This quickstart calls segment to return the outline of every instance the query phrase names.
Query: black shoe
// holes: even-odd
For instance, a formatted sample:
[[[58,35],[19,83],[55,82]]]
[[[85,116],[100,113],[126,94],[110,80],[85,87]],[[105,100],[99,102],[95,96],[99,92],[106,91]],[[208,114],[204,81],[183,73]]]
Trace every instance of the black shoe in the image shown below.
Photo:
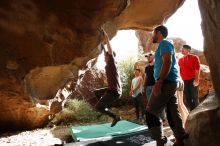
[[[114,127],[117,123],[117,122],[121,120],[121,117],[117,116],[117,117],[113,119],[111,126],[112,127]]]
[[[163,136],[162,139],[157,140],[156,139],[157,145],[164,146],[166,145],[167,141],[167,137],[165,136]]]
[[[166,141],[168,141],[166,136],[162,136],[164,137],[160,140],[165,144],[168,142]]]

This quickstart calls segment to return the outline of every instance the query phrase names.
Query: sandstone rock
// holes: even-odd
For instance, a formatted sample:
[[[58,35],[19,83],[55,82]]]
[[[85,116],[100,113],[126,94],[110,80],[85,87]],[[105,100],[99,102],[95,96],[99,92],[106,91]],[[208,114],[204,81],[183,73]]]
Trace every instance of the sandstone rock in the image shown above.
[[[200,76],[199,93],[200,101],[203,101],[205,98],[209,93],[211,89],[213,89],[212,81],[209,68],[208,66],[201,64],[201,68],[199,69],[201,69]]]
[[[49,120],[48,117],[50,114],[49,110],[45,108],[38,108],[27,95],[26,96],[20,87],[20,86],[18,82],[14,77],[10,76],[6,76],[1,74],[0,83],[0,113],[0,129],[3,130],[27,129],[31,129],[41,127],[45,125]]]
[[[78,84],[76,86],[75,93],[74,91],[70,98],[76,98],[85,100],[91,104],[91,105],[95,105],[97,102],[98,101],[95,96],[94,91],[95,89],[102,88],[107,86],[106,81],[107,83],[106,78],[105,71],[97,69],[98,68],[93,67],[88,69],[81,75],[81,76],[78,81]]]
[[[115,18],[115,21],[114,21],[119,28],[130,28],[135,29],[152,30],[152,27],[156,24],[160,24],[167,20],[175,10],[176,12],[176,8],[181,6],[183,4],[184,0],[167,0],[166,3],[162,0],[156,0],[158,1],[151,0],[146,2],[145,0],[137,0],[139,1],[134,0],[130,0],[127,7],[126,8],[119,16]]]
[[[215,94],[212,93],[212,94],[208,96],[206,100],[192,111],[190,113],[187,119],[186,124],[186,130],[189,134],[190,135],[189,138],[190,146],[218,146],[220,143],[219,141],[220,135],[219,131],[220,127],[218,123],[220,122],[220,115],[219,106],[219,102]]]
[[[200,0],[198,1],[202,19],[202,23],[201,25],[203,33],[204,39],[204,53],[210,68],[211,76],[212,76],[213,84],[215,90],[218,98],[220,99],[220,73],[220,64],[218,60],[219,60],[220,53],[219,49],[220,49],[218,46],[220,46],[220,40],[219,42],[220,34],[219,26],[220,22],[220,1],[218,0],[211,0],[213,1],[207,0]]]
[[[36,68],[30,71],[30,73],[26,75],[24,82],[24,88],[26,93],[35,100],[46,100],[53,99],[55,96],[58,90],[63,87],[68,80],[68,79],[73,78],[78,76],[78,72],[75,72],[79,69],[74,66],[70,65],[62,65],[60,66],[51,66],[39,68]]]

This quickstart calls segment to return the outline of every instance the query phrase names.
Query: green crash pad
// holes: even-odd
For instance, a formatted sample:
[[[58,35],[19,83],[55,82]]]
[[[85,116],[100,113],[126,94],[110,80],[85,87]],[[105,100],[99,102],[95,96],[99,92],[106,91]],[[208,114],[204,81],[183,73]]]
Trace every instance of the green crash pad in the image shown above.
[[[90,139],[104,137],[115,137],[128,134],[137,132],[142,131],[147,129],[147,127],[142,125],[141,125],[131,122],[124,120],[120,120],[114,127],[110,127],[111,123],[96,125],[78,126],[71,127],[72,135],[75,141],[84,141]]]

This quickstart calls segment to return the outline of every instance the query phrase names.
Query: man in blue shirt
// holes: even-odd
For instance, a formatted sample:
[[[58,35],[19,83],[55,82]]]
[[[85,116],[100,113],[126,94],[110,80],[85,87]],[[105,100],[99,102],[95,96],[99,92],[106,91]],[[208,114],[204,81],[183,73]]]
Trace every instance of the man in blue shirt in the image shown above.
[[[177,97],[175,95],[179,78],[178,65],[176,60],[174,47],[172,43],[164,39],[168,36],[168,31],[166,27],[161,25],[154,29],[153,34],[153,43],[159,43],[159,45],[155,52],[154,75],[156,81],[153,87],[152,94],[147,106],[146,110],[146,118],[147,124],[153,137],[156,141],[158,146],[165,146],[166,140],[164,137],[162,127],[163,126],[159,116],[166,107],[166,109],[168,122],[173,132],[176,139],[175,146],[185,146],[183,141],[186,135],[178,109]]]

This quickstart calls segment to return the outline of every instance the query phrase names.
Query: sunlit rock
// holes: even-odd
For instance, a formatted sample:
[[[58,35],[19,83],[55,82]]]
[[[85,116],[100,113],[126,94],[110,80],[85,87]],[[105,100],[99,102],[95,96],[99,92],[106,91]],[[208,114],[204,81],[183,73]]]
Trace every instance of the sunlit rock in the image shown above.
[[[48,116],[50,115],[50,111],[46,108],[42,107],[41,108],[37,107],[27,95],[25,95],[18,82],[17,79],[12,76],[8,76],[4,75],[1,74],[0,83],[0,106],[1,104],[0,113],[0,123],[1,125],[0,130],[8,130],[8,129],[12,130],[31,129],[44,126],[49,120]]]
[[[106,87],[107,85],[107,81],[106,76],[104,70],[101,70],[95,67],[91,67],[93,68],[88,68],[88,69],[84,71],[85,72],[81,74],[77,84],[76,87],[75,92],[74,90],[73,94],[69,97],[74,99],[75,98],[79,99],[83,100],[82,99],[88,102],[92,105],[95,105],[97,102],[98,101],[96,97],[95,98],[94,90],[100,88]]]
[[[186,124],[186,130],[189,134],[189,136],[190,146],[216,146],[220,145],[219,139],[220,137],[219,128],[220,130],[220,125],[216,123],[220,123],[220,119],[219,102],[215,94],[213,92],[212,94],[208,96],[206,100],[192,111],[190,113],[187,119]]]
[[[78,72],[75,72],[79,69],[74,66],[70,65],[62,65],[60,66],[51,66],[39,68],[36,68],[30,71],[31,72],[27,74],[25,78],[24,83],[25,92],[32,98],[37,101],[40,100],[46,100],[53,99],[55,96],[57,91],[64,86],[68,79],[72,78],[73,79],[78,76]]]

